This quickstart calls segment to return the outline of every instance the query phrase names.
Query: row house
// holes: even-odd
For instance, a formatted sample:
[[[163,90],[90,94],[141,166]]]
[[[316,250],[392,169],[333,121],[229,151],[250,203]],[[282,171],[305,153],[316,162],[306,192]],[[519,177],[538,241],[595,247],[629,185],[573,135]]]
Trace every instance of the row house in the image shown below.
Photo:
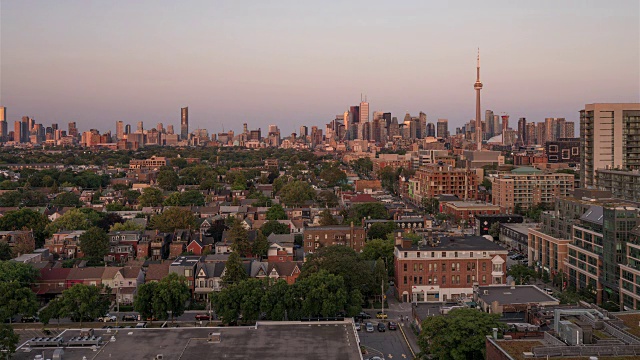
[[[225,262],[216,262],[214,263],[198,262],[196,270],[194,298],[197,300],[208,300],[209,293],[220,291],[222,288],[222,277],[225,267]]]
[[[82,230],[73,230],[71,231],[60,231],[53,234],[51,238],[45,240],[44,248],[48,249],[50,254],[56,254],[65,259],[70,259],[82,257],[82,253],[79,248],[79,237],[86,231]]]
[[[157,231],[145,231],[143,234],[138,247],[138,258],[148,258],[155,261],[167,259],[169,256],[169,248],[174,234],[168,233],[161,233]]]
[[[180,256],[174,260],[169,267],[169,273],[175,273],[186,278],[186,281],[192,296],[195,294],[195,284],[196,270],[198,265],[201,261],[203,257],[197,256]]]
[[[295,283],[301,272],[302,262],[288,261],[284,261],[282,262],[269,262],[267,272],[269,279],[278,280],[283,280],[290,285]]]
[[[72,268],[66,280],[65,285],[68,288],[76,284],[81,284],[88,285],[99,286],[103,284],[103,275],[107,267],[86,267],[82,268]]]
[[[268,260],[269,263],[280,262],[284,262],[293,261],[294,255],[294,235],[290,234],[277,234],[271,233],[267,239],[270,244],[267,254]]]
[[[142,231],[116,231],[108,233],[109,242],[110,248],[109,253],[105,258],[106,261],[113,262],[125,263],[131,259],[135,259],[138,253],[138,245],[142,238]]]
[[[506,259],[508,251],[500,246],[482,237],[476,236],[466,236],[464,237],[447,237],[431,238],[415,246],[411,239],[397,238],[394,250],[395,284],[396,297],[402,302],[443,302],[472,297],[475,286],[497,285],[506,284]]]
[[[102,277],[102,283],[111,289],[111,295],[119,304],[132,304],[139,285],[144,283],[144,273],[141,267],[137,266],[127,266],[125,267],[106,267]]]
[[[338,245],[346,246],[353,249],[357,252],[361,252],[364,247],[366,239],[366,230],[361,227],[355,227],[353,224],[349,225],[337,225],[329,226],[307,227],[305,228],[303,237],[304,239],[304,253],[314,253],[318,248],[327,246]]]
[[[211,253],[214,249],[214,241],[213,237],[203,237],[201,232],[199,237],[193,238],[189,243],[186,248],[186,252],[195,255],[202,255],[206,253]]]
[[[232,243],[228,238],[229,234],[229,230],[225,230],[222,235],[221,241],[215,243],[215,254],[230,254],[232,251],[231,247]],[[253,244],[257,237],[257,230],[249,230],[247,232],[249,243]]]
[[[40,275],[32,288],[38,298],[47,301],[52,299],[62,294],[63,291],[67,289],[67,285],[66,281],[72,269],[70,268],[54,268],[49,267],[40,269]]]

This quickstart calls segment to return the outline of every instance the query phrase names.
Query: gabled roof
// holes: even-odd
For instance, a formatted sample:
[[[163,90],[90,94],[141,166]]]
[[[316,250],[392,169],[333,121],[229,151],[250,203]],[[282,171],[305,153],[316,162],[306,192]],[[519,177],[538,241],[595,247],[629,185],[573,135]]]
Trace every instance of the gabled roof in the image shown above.
[[[290,262],[279,262],[269,263],[268,270],[269,275],[274,268],[279,276],[293,276],[296,268],[301,272],[301,268],[302,262],[288,261]]]
[[[251,267],[251,272],[249,273],[250,277],[256,277],[260,275],[264,275],[268,276],[268,272],[267,272],[269,263],[265,262],[253,261],[250,263]]]
[[[149,264],[145,276],[145,281],[149,281],[156,280],[158,281],[168,275],[171,263],[167,261],[157,264]]]
[[[45,268],[40,270],[40,281],[54,281],[58,280],[59,281],[66,280],[69,275],[71,271],[71,268]]]
[[[86,267],[82,268],[72,268],[67,279],[70,280],[77,280],[98,279],[102,279],[103,274],[106,268],[104,267]]]
[[[102,279],[105,280],[107,279],[112,280],[115,276],[120,270],[122,268],[118,267],[105,267],[102,275]]]
[[[141,267],[137,266],[124,266],[120,271],[124,279],[130,279],[137,278],[141,270]]]

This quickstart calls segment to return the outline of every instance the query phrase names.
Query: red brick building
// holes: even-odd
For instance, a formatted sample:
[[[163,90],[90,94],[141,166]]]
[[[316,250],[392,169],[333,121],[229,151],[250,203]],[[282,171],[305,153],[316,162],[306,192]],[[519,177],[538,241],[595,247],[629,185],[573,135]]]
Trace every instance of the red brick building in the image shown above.
[[[474,285],[484,286],[506,284],[506,264],[507,250],[480,236],[467,236],[465,237],[437,237],[425,242],[421,245],[412,245],[412,241],[398,238],[394,251],[395,281],[396,297],[403,302],[441,302],[472,297]]]
[[[351,226],[345,225],[324,226],[314,227],[305,227],[304,232],[304,244],[303,244],[305,253],[313,253],[317,248],[334,245],[343,245],[351,248],[358,252],[362,250],[365,244],[366,238],[366,231],[361,227],[356,227],[352,224]]]
[[[414,176],[408,180],[404,195],[415,203],[419,204],[424,197],[434,197],[438,195],[445,194],[455,195],[461,199],[476,199],[479,182],[479,177],[475,170],[455,168],[443,165],[433,164],[434,165],[424,166],[417,170]]]
[[[442,212],[451,215],[456,222],[465,221],[466,224],[473,224],[476,215],[491,214],[501,214],[499,206],[481,202],[461,201],[456,201],[454,202],[446,202],[441,205]]]

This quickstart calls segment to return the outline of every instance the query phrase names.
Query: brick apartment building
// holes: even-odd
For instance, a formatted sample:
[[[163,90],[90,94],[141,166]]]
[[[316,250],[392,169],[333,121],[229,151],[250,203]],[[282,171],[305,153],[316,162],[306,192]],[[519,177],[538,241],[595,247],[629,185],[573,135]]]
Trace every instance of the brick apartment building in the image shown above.
[[[403,302],[440,302],[472,297],[474,286],[500,285],[506,283],[506,264],[507,250],[480,236],[468,236],[466,237],[442,237],[430,239],[417,246],[412,244],[411,240],[397,238],[394,253],[396,297]]]
[[[452,194],[463,200],[476,199],[480,176],[475,170],[455,168],[449,166],[436,164],[425,166],[420,168],[408,182],[405,196],[418,205],[424,197],[434,197],[441,194]]]
[[[304,253],[313,253],[317,248],[334,245],[343,245],[351,248],[358,252],[359,252],[363,249],[366,239],[366,232],[364,228],[360,227],[356,227],[352,224],[351,226],[345,225],[322,226],[316,227],[305,227],[304,232]]]
[[[492,187],[493,193],[492,200],[494,205],[500,206],[503,212],[512,213],[518,203],[523,209],[527,209],[539,203],[554,203],[556,198],[561,197],[569,196],[574,189],[574,175],[561,173],[545,173],[538,169],[527,167],[520,167],[508,172],[499,174],[497,177],[492,178]]]

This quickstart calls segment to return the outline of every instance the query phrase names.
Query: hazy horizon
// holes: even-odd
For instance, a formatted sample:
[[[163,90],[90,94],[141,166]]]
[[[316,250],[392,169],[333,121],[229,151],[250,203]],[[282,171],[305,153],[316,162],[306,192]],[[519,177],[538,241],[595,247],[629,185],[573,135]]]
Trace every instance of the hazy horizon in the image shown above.
[[[277,124],[284,136],[304,125],[324,125],[360,101],[360,93],[367,95],[371,111],[389,111],[401,121],[407,110],[414,116],[423,110],[431,123],[447,117],[451,132],[475,116],[474,84],[477,47],[481,51],[482,113],[489,108],[497,114],[508,113],[513,128],[520,116],[538,122],[547,117],[561,117],[578,122],[578,112],[588,102],[640,102],[640,3],[634,0],[550,2],[460,1],[453,5],[438,2],[406,1],[394,5],[383,1],[317,2],[279,1],[274,4],[261,1],[98,1],[23,1],[3,0],[0,4],[0,106],[6,106],[9,124],[27,115],[46,125],[56,121],[64,130],[68,121],[77,121],[81,132],[91,128],[114,131],[118,119],[134,126],[141,120],[148,129],[160,122],[178,128],[181,107],[189,106],[190,129],[205,128],[211,133],[232,129],[240,132],[245,121],[251,129]]]

